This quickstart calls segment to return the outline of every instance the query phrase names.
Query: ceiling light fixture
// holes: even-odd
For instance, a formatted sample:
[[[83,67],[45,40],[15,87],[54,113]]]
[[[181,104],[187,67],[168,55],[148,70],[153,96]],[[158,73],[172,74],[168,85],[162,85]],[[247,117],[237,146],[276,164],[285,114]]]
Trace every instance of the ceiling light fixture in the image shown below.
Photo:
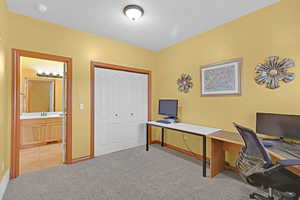
[[[129,19],[133,21],[137,21],[139,19],[144,15],[144,12],[143,8],[137,5],[127,5],[123,10],[123,12]]]
[[[46,5],[40,3],[40,4],[37,5],[37,8],[40,13],[45,13],[47,10],[48,9]]]

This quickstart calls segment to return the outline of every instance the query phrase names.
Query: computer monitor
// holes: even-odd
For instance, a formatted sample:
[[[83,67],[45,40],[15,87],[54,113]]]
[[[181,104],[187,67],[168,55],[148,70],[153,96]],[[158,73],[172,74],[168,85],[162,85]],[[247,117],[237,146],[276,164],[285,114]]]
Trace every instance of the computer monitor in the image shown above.
[[[256,132],[258,133],[267,135],[272,136],[285,138],[297,140],[300,140],[300,115],[287,115],[281,114],[261,113],[257,113],[256,120]]]
[[[159,113],[160,115],[164,115],[169,117],[173,117],[175,118],[177,117],[178,105],[178,100],[159,100]]]

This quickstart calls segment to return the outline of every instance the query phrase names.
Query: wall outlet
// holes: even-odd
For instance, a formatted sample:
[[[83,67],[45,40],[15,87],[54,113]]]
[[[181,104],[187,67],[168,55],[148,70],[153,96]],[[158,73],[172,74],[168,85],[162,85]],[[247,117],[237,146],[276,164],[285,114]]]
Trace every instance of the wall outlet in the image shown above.
[[[186,135],[184,135],[183,138],[184,140],[188,140],[188,136]]]

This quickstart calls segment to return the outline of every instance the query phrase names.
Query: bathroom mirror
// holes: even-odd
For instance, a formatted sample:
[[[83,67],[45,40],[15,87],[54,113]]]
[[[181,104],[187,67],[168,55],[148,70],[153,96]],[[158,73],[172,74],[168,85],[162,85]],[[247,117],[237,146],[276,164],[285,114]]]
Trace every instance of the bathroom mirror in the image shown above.
[[[20,62],[20,112],[21,116],[24,114],[50,115],[50,114],[63,112],[64,90],[64,80],[62,75],[64,74],[64,63],[40,59],[31,58],[25,57],[21,57]]]
[[[25,79],[25,92],[26,90],[25,96],[24,111],[29,113],[34,112],[54,112],[54,106],[55,96],[54,98],[55,93],[54,92],[55,84],[54,80],[29,79]]]

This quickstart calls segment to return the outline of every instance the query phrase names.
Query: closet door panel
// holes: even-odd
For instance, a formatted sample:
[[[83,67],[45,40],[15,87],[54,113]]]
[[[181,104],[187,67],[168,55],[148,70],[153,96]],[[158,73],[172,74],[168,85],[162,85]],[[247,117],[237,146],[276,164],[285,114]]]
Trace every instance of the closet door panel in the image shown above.
[[[148,87],[147,85],[148,79],[147,75],[140,74],[134,73],[129,73],[130,87],[128,91],[129,95],[129,100],[127,108],[127,115],[129,118],[128,122],[124,122],[124,129],[128,132],[126,140],[125,140],[128,147],[132,147],[142,145],[145,143],[146,136],[146,127],[145,123],[147,122],[148,100]]]
[[[137,107],[139,103],[137,97],[137,90],[139,82],[138,81],[138,77],[134,74],[131,75],[130,84],[130,91],[129,102],[127,112],[128,118],[130,122],[133,122],[137,120],[138,115],[137,111]]]
[[[141,74],[133,74],[131,80],[131,98],[129,106],[129,111],[130,121],[142,121],[146,122],[148,117],[147,115],[148,111],[148,87],[147,83],[148,79],[147,75]]]
[[[101,150],[102,146],[108,143],[108,137],[109,129],[108,131],[109,123],[110,123],[114,120],[113,111],[114,113],[113,101],[110,100],[113,98],[114,91],[113,93],[114,86],[110,83],[113,78],[113,74],[109,73],[109,71],[107,71],[100,69],[96,69],[95,72],[95,113],[94,134],[95,151],[95,155],[101,155],[102,151]]]
[[[120,75],[120,81],[119,94],[118,99],[119,97],[119,108],[120,116],[120,121],[121,123],[125,123],[129,121],[128,111],[130,108],[130,100],[132,92],[130,91],[132,90],[131,85],[131,78],[129,73],[125,72],[118,72]]]
[[[134,73],[124,72],[122,72],[123,77],[122,82],[123,89],[121,93],[122,104],[121,102],[122,108],[121,112],[122,114],[120,135],[119,138],[121,139],[120,146],[124,149],[126,149],[134,146],[133,139],[134,141],[134,129],[132,129],[131,124],[132,119],[135,115],[134,114],[135,111],[134,108],[137,102],[136,103],[135,94],[135,77]]]
[[[122,106],[122,100],[120,97],[122,90],[124,89],[122,83],[122,79],[123,79],[122,75],[113,70],[108,71],[111,75],[109,80],[108,81],[112,88],[111,87],[112,96],[106,100],[112,103],[112,111],[111,115],[112,117],[112,121],[110,122],[119,123],[120,123],[121,119],[122,116],[120,111]]]
[[[95,73],[95,154],[96,156],[133,147],[144,144],[146,137],[146,129],[145,122],[147,121],[148,99],[147,81],[148,83],[147,75],[114,70],[98,68]]]
[[[138,89],[137,94],[138,98],[137,98],[139,103],[137,105],[137,129],[138,133],[137,138],[139,146],[140,145],[144,145],[146,140],[146,123],[148,120],[148,76],[146,75],[140,75],[139,78]]]
[[[128,135],[128,146],[133,147],[143,145],[145,144],[146,136],[146,129],[145,122],[129,122],[131,123],[127,124],[127,128],[130,133],[130,135]]]
[[[148,76],[146,75],[140,75],[138,81],[140,83],[136,84],[138,85],[137,98],[139,103],[137,105],[137,113],[138,117],[137,120],[142,122],[145,123],[148,121]]]

